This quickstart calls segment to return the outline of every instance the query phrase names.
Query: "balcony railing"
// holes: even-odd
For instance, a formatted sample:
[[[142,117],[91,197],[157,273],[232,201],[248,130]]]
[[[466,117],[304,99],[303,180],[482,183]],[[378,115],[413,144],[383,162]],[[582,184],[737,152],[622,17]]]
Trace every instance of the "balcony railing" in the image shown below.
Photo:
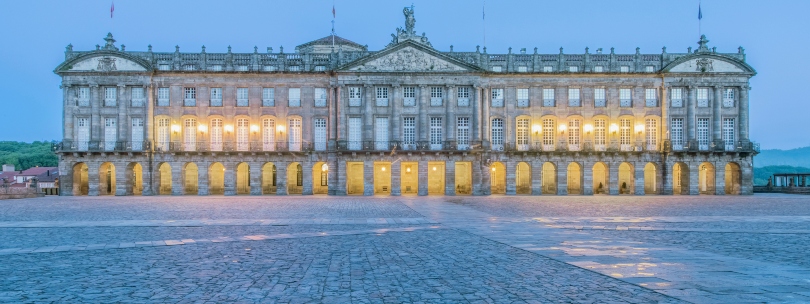
[[[84,141],[66,140],[54,144],[54,151],[59,152],[138,152],[151,149],[151,141],[139,141],[135,142],[127,141],[117,141],[113,142],[101,141]]]
[[[698,143],[694,140],[686,142],[680,145],[676,143],[675,144],[670,140],[666,140],[662,143],[664,151],[684,151],[695,152],[699,151],[712,152],[754,152],[758,153],[760,151],[759,144],[751,141],[729,141],[717,140],[709,142],[707,149],[699,149]]]
[[[420,141],[413,142],[389,141],[337,141],[337,151],[394,151],[398,150],[409,151],[461,151],[476,150],[481,148],[481,141],[467,141],[460,143],[456,141],[444,141],[440,142]]]

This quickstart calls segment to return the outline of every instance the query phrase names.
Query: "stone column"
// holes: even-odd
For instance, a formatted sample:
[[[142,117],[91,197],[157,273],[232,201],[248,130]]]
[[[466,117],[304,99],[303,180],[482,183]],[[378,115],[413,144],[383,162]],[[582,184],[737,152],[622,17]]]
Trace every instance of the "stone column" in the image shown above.
[[[127,174],[127,167],[125,162],[114,162],[113,164],[115,167],[115,188],[113,191],[116,196],[120,196],[133,195],[131,186],[133,183],[131,174]],[[128,194],[127,188],[130,189]]]
[[[346,180],[346,161],[338,161],[336,156],[331,156],[330,161],[330,171],[329,169],[330,179],[329,184],[330,190],[330,194],[334,192],[334,195],[347,195]]]
[[[643,161],[634,162],[634,195],[645,195],[645,183],[646,183],[644,171],[646,163]]]
[[[250,183],[250,195],[262,195],[262,163],[257,161],[247,163],[250,167],[249,175]]]
[[[491,96],[489,88],[484,88],[482,101],[481,103],[483,108],[482,110],[483,116],[481,122],[481,132],[482,130],[481,139],[483,142],[483,147],[486,148],[490,147],[490,136],[489,132],[490,128],[489,126],[490,122],[490,100]]]
[[[558,161],[554,163],[556,168],[556,175],[557,183],[556,187],[557,191],[557,195],[568,195],[567,174],[567,167],[564,161]]]
[[[391,189],[390,194],[393,196],[401,196],[401,166],[402,168],[401,162],[392,162],[390,170],[391,174]]]
[[[697,88],[698,87],[690,85],[688,88],[688,93],[687,118],[687,132],[686,136],[687,142],[694,141],[696,137],[695,128],[696,130],[695,117],[695,108],[697,104],[696,100]]]
[[[77,103],[71,96],[71,90],[76,95],[79,93],[75,92],[79,88],[75,88],[72,90],[70,85],[61,85],[63,96],[63,118],[62,116],[63,124],[63,140],[73,140],[74,136],[74,112],[77,107]]]
[[[480,168],[479,172],[481,179],[480,183],[481,193],[483,195],[491,195],[491,166],[487,166],[481,165]]]
[[[100,179],[99,172],[100,162],[85,162],[88,167],[88,196],[99,196]]]
[[[198,168],[198,195],[203,196],[209,195],[210,191],[209,187],[210,185],[209,178],[209,174],[211,163],[207,162],[197,162]]]
[[[740,195],[753,195],[753,166],[751,158],[753,156],[749,156],[747,159],[739,163],[740,165],[741,182]]]
[[[661,173],[662,181],[662,189],[660,193],[666,195],[670,195],[674,194],[674,180],[673,176],[674,172],[674,162],[668,161],[662,163]]]
[[[713,140],[718,141],[722,139],[721,134],[722,127],[721,124],[721,116],[722,98],[722,94],[723,86],[714,86],[714,100],[712,104],[712,109],[713,113],[712,118],[712,136]]]
[[[419,93],[416,102],[419,112],[419,116],[416,131],[418,135],[418,141],[427,141],[429,133],[429,123],[427,113],[427,109],[429,105],[429,90],[426,85],[419,85]],[[421,175],[421,169],[420,172]]]
[[[126,85],[122,84],[117,84],[117,91],[116,102],[118,107],[117,130],[117,137],[116,141],[123,142],[128,141],[131,134],[130,127],[131,129],[131,122],[127,119],[128,115],[128,110],[126,94]]]
[[[620,162],[612,161],[610,162],[605,162],[608,166],[607,171],[608,169],[608,173],[609,195],[619,195],[619,168]]]
[[[172,177],[171,181],[172,187],[171,191],[172,195],[184,195],[184,185],[183,183],[184,179],[183,172],[184,174],[183,166],[183,162],[176,162],[171,164],[171,169]]]
[[[455,186],[456,188],[455,177],[455,161],[451,160],[445,161],[445,195],[450,196],[456,196]]]
[[[389,135],[392,141],[401,141],[402,139],[400,128],[402,124],[401,117],[401,111],[403,100],[402,96],[403,96],[402,92],[403,90],[399,84],[393,84],[392,87],[392,91],[390,96],[389,103],[392,109],[391,126],[392,130],[392,134]],[[394,195],[393,188],[392,184],[392,195]]]
[[[454,93],[455,91],[455,86],[449,84],[446,88],[447,94],[447,98],[444,99],[445,104],[446,122],[444,125],[444,133],[446,141],[454,141],[455,136],[455,132],[456,121],[454,113],[456,104],[455,103],[456,97]]]
[[[423,161],[419,160],[418,163],[418,195],[423,196],[428,195],[428,170],[429,170],[427,161]]]
[[[719,161],[714,163],[715,169],[715,195],[725,195],[725,162]]]
[[[373,161],[363,161],[363,166],[364,170],[363,174],[364,186],[364,191],[363,196],[371,196],[375,194],[374,179],[375,170]]]
[[[226,169],[224,173],[224,196],[230,196],[238,194],[236,188],[237,172],[237,167],[238,163],[230,162],[222,162]]]
[[[595,163],[591,161],[587,161],[582,163],[583,168],[582,169],[583,174],[582,183],[581,188],[582,186],[582,195],[593,195],[593,167]]]
[[[101,125],[102,125],[99,108],[102,97],[100,92],[101,88],[96,84],[90,84],[90,104],[91,108],[90,113],[91,113],[90,122],[90,141],[101,141]]]
[[[364,124],[362,128],[363,131],[362,138],[363,141],[369,141],[374,140],[374,108],[373,106],[375,102],[374,89],[375,89],[371,84],[366,84],[363,88],[363,103],[364,109],[363,118]]]
[[[516,195],[516,181],[517,161],[510,159],[505,162],[505,170],[506,184],[505,195]]]
[[[302,175],[302,195],[313,195],[313,169],[312,167],[314,163],[309,158],[300,162],[303,170]]]
[[[686,163],[689,167],[689,187],[688,191],[689,195],[699,195],[699,183],[700,161],[696,162],[690,162]]]
[[[531,160],[531,177],[532,191],[532,195],[542,195],[542,169],[543,161],[536,159]]]
[[[288,162],[284,161],[278,161],[273,163],[276,165],[276,195],[287,195],[287,170]],[[226,188],[227,190],[227,183]]]
[[[749,136],[748,132],[749,130],[749,94],[750,86],[745,85],[740,88],[740,95],[738,108],[739,110],[739,117],[738,128],[739,140],[743,141],[747,141]]]
[[[152,187],[153,172],[151,167],[147,164],[142,164],[142,196],[152,196],[156,194],[153,190]]]
[[[472,195],[484,195],[483,191],[482,173],[482,169],[484,166],[482,162],[478,160],[471,161],[472,183]]]
[[[471,120],[471,137],[473,141],[481,141],[481,118],[482,112],[481,95],[482,87],[476,86],[473,94],[471,102],[473,109],[474,114]]]

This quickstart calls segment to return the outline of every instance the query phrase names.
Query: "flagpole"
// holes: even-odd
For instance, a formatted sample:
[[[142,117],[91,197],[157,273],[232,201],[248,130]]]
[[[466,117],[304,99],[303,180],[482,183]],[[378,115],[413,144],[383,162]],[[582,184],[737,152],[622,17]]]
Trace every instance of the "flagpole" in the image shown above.
[[[485,10],[485,0],[483,3],[482,11],[483,29],[483,39],[484,37],[483,45],[485,49],[486,47],[486,29]]]

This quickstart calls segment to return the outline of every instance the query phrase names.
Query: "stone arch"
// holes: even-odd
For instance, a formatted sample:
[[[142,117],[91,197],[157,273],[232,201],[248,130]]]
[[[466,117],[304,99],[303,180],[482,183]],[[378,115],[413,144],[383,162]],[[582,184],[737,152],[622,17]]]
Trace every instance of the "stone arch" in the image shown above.
[[[87,163],[79,162],[73,165],[73,184],[72,188],[73,190],[72,194],[75,196],[88,195],[89,191],[89,183],[88,168]]]
[[[134,195],[142,195],[143,191],[143,169],[139,162],[132,162],[127,165],[126,170],[126,193]]]
[[[287,186],[288,194],[303,194],[303,169],[301,163],[297,162],[293,162],[288,165],[287,170]]]
[[[267,194],[277,194],[277,190],[276,186],[277,180],[277,169],[274,163],[270,162],[266,162],[262,167],[262,193],[266,195]]]
[[[542,167],[542,194],[556,194],[557,190],[557,180],[556,182],[557,176],[557,168],[553,163],[549,162],[545,162]]]
[[[582,194],[582,167],[579,163],[575,162],[570,162],[567,168],[567,186],[568,194]]]
[[[593,167],[593,194],[609,194],[609,171],[608,167],[605,163],[601,162],[596,162]]]
[[[741,195],[741,169],[740,165],[734,162],[728,162],[725,167],[725,194],[737,195]]]
[[[214,162],[209,166],[208,171],[208,182],[209,194],[214,195],[224,195],[224,182],[225,168],[223,164],[218,162]]]
[[[99,195],[114,195],[116,191],[116,179],[115,166],[110,162],[106,162],[101,164],[99,168]]]
[[[316,162],[312,169],[312,174],[313,194],[328,194],[328,179],[329,167],[326,162]]]
[[[652,162],[648,162],[644,168],[644,194],[658,194],[659,192],[658,186],[657,182],[658,182],[657,174],[658,170],[656,164]]]
[[[688,195],[689,193],[690,184],[689,183],[690,181],[689,166],[682,162],[676,162],[673,166],[673,173],[672,182],[673,194],[678,195]]]
[[[250,166],[246,162],[242,162],[236,165],[236,194],[239,195],[246,194],[250,194]]]
[[[168,195],[172,194],[172,172],[171,167],[168,163],[164,162],[158,165],[158,169],[156,173],[156,179],[158,182],[158,191],[157,191],[159,195]]]
[[[181,175],[183,188],[183,194],[188,195],[194,195],[198,194],[198,166],[194,162],[189,162],[184,164]]]
[[[506,166],[501,162],[493,162],[490,166],[490,178],[491,194],[506,194]]]
[[[618,169],[619,177],[618,182],[619,190],[619,194],[634,194],[634,169],[633,165],[627,162],[624,162],[619,165]]]
[[[532,186],[531,167],[529,163],[525,162],[518,162],[516,168],[516,194],[524,194],[528,195],[532,194]]]
[[[709,162],[704,162],[699,165],[698,170],[698,180],[699,194],[705,194],[710,195],[715,194],[715,183],[716,185],[715,176],[715,168],[713,164]]]

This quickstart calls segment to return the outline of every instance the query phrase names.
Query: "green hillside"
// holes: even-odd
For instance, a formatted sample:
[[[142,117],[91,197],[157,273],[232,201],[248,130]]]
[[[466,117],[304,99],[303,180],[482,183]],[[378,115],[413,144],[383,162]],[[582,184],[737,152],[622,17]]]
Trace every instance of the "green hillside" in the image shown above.
[[[0,141],[0,164],[13,164],[16,170],[23,170],[37,166],[48,166],[53,167],[58,166],[58,157],[51,149],[52,143],[44,141],[35,141],[31,143],[8,141]]]

